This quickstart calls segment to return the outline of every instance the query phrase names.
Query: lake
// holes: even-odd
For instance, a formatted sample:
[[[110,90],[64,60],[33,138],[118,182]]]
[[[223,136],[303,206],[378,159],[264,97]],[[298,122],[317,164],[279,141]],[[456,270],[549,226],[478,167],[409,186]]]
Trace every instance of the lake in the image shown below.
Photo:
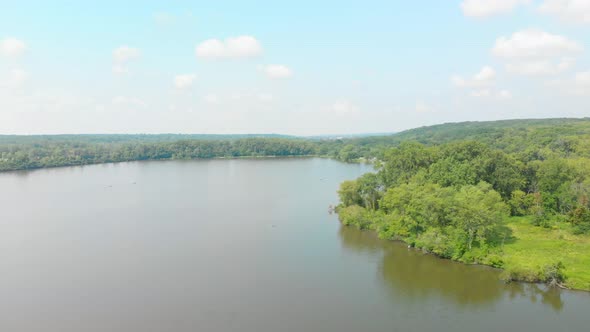
[[[515,283],[506,285],[499,281],[497,270],[476,266],[466,266],[407,249],[403,244],[378,240],[374,234],[340,226],[336,215],[329,215],[328,206],[338,204],[336,191],[341,181],[354,178],[370,170],[370,166],[341,163],[325,159],[264,159],[256,160],[156,161],[60,168],[0,174],[0,330],[10,332],[91,332],[286,331],[536,331],[588,331],[590,324],[590,293],[556,290],[537,285]]]

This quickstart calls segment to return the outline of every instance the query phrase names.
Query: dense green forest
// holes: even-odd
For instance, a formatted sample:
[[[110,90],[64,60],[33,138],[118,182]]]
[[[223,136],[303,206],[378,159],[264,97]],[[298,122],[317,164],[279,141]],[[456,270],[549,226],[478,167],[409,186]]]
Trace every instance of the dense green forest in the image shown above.
[[[213,158],[217,157],[300,156],[315,155],[317,146],[312,142],[300,139],[283,137],[202,136],[180,135],[66,135],[64,136],[0,136],[0,171],[28,169],[63,166],[142,160],[184,159]]]
[[[551,120],[529,120],[452,124],[416,129],[394,136],[402,142],[381,152],[376,173],[369,173],[356,180],[342,183],[339,193],[341,201],[338,211],[342,223],[376,231],[381,238],[402,240],[413,246],[440,256],[468,263],[486,264],[505,269],[504,278],[508,280],[540,281],[590,290],[590,213],[590,120],[555,119]],[[536,234],[531,240],[530,234]]]
[[[254,157],[323,156],[350,162],[364,157],[377,156],[384,146],[393,144],[392,136],[376,138],[388,144],[371,144],[375,138],[359,138],[349,139],[325,138],[306,138],[277,135],[181,135],[165,134],[163,135],[70,135],[0,136],[0,171],[20,170],[51,167],[144,160],[195,159]]]

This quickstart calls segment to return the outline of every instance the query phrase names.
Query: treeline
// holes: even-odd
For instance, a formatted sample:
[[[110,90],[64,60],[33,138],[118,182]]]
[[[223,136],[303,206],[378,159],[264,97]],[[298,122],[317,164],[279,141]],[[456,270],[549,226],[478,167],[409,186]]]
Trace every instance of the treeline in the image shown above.
[[[379,154],[385,147],[360,139],[343,139],[331,138],[313,139],[276,135],[183,135],[166,134],[162,135],[53,135],[31,136],[0,136],[0,171],[20,170],[40,168],[142,160],[192,159],[252,157],[277,156],[323,156],[347,162],[352,162],[364,158],[368,159]],[[392,144],[392,135],[380,138]]]
[[[481,263],[503,268],[502,246],[512,238],[506,222],[510,217],[525,216],[540,227],[552,227],[559,223],[568,224],[571,231],[577,234],[590,233],[590,180],[589,135],[566,131],[557,124],[551,128],[529,128],[526,133],[505,129],[474,134],[478,140],[461,140],[439,145],[428,145],[415,142],[404,142],[383,152],[377,173],[368,173],[356,180],[342,183],[339,192],[341,202],[338,211],[342,223],[376,231],[381,238],[403,240],[411,245],[443,257],[469,263]],[[564,277],[562,264],[557,261],[532,272],[527,270],[526,280],[562,282]],[[587,131],[588,121],[574,124]],[[508,278],[522,279],[522,276],[510,275],[510,270]]]
[[[318,150],[316,144],[307,140],[283,138],[248,138],[207,140],[199,139],[164,141],[150,141],[134,138],[109,141],[108,134],[103,141],[93,138],[89,140],[78,140],[70,138],[63,140],[51,139],[47,140],[41,138],[27,142],[16,141],[11,143],[0,143],[0,171],[40,168],[142,160],[191,159],[200,159],[220,157],[234,157],[285,156],[306,156],[315,155]]]
[[[293,156],[324,156],[347,162],[362,160],[383,160],[388,149],[408,141],[417,141],[428,146],[464,140],[473,140],[508,153],[528,154],[529,159],[550,158],[553,154],[590,157],[590,119],[549,119],[545,120],[516,120],[489,122],[470,122],[427,127],[410,130],[393,135],[349,138],[302,138],[278,135],[184,135],[172,134],[150,135],[72,135],[0,136],[0,171],[140,160],[171,159],[190,159],[224,157]]]

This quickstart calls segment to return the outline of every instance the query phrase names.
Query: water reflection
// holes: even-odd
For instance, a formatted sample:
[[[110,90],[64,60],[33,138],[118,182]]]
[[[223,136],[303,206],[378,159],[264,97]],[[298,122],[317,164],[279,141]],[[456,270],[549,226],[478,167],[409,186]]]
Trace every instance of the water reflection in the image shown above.
[[[563,307],[562,292],[558,289],[548,288],[543,285],[515,283],[505,284],[499,280],[500,271],[482,266],[470,266],[435,257],[412,249],[407,249],[405,244],[381,240],[372,232],[365,232],[349,227],[340,227],[339,234],[343,247],[356,253],[378,258],[377,274],[379,279],[390,294],[397,299],[402,297],[407,301],[423,301],[430,298],[443,297],[461,307],[472,306],[490,306],[505,298],[513,299],[518,298],[527,298],[533,303],[539,303],[550,306],[556,311],[561,311]]]
[[[545,285],[535,284],[516,283],[512,283],[506,286],[510,298],[513,299],[520,297],[528,298],[533,303],[541,303],[549,306],[557,312],[562,311],[564,307],[564,302],[562,298],[562,291],[557,288],[550,288]]]

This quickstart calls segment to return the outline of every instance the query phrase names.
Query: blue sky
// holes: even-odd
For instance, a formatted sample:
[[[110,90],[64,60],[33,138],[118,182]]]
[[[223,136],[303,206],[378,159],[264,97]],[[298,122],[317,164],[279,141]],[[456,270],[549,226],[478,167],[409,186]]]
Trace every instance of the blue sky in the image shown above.
[[[590,116],[590,0],[431,0],[423,1],[302,1],[288,3],[273,1],[129,1],[122,5],[119,1],[2,1],[0,16],[0,134],[71,133],[278,133],[304,135],[373,132],[391,132],[434,123],[512,118]]]

